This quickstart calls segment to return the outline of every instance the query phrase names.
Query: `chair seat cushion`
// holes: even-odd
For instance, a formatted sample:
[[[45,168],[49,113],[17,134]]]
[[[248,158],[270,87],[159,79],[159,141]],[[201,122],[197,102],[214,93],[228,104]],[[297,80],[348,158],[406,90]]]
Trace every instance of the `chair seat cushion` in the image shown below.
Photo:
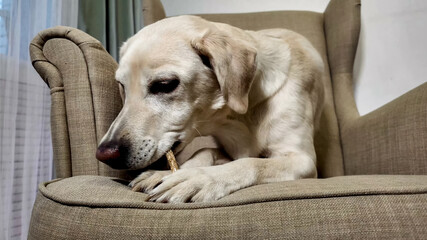
[[[375,176],[349,176],[324,179],[307,179],[254,186],[238,191],[215,202],[204,203],[169,204],[145,202],[146,193],[132,192],[125,181],[119,179],[99,176],[80,176],[55,180],[40,185],[39,192],[33,210],[28,239],[131,239],[162,238],[209,239],[232,238],[238,239],[255,238],[287,238],[291,239],[330,238],[422,238],[427,236],[427,176],[404,176],[379,175]]]

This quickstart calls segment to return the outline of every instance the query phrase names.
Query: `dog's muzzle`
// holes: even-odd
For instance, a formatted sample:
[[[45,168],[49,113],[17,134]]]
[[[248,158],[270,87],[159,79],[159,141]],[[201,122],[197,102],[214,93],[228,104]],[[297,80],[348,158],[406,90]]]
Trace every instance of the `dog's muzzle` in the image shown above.
[[[104,142],[98,147],[96,154],[96,158],[100,161],[106,164],[115,169],[137,169],[144,165],[149,161],[150,161],[156,149],[155,148],[156,145],[154,140],[150,138],[145,138],[135,146],[133,146],[129,143],[125,142],[120,143],[116,141]]]

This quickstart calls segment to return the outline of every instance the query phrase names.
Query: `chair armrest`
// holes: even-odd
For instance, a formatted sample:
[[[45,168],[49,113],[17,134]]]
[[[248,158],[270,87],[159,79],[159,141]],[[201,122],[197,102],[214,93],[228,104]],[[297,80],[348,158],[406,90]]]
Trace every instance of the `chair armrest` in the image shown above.
[[[30,54],[33,66],[51,89],[51,124],[55,169],[58,177],[67,177],[77,175],[102,175],[123,177],[123,173],[112,169],[96,160],[95,155],[97,144],[121,109],[122,105],[117,84],[114,77],[117,64],[113,58],[106,52],[99,41],[80,30],[68,27],[58,26],[40,32],[33,40],[30,45]]]
[[[343,129],[341,129],[344,158],[345,173],[349,175],[358,174],[427,174],[427,83],[425,83],[375,111],[361,117],[350,123]]]

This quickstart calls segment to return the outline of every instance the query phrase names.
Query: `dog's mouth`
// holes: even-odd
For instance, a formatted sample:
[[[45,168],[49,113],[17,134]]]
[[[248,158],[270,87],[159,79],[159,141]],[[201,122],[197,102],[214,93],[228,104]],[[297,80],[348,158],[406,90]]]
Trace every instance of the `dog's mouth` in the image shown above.
[[[174,153],[175,154],[179,153],[182,149],[184,147],[179,145],[183,144],[182,143],[182,142],[178,140],[179,141],[175,141],[171,148],[171,149]]]
[[[179,141],[175,141],[173,145],[171,146],[170,151],[171,149],[174,154],[175,154],[179,153],[183,148],[184,147],[182,143],[181,145],[182,142],[178,140]],[[152,163],[152,164],[156,162],[166,160],[166,151],[160,158]]]
[[[149,169],[152,170],[168,170],[169,168],[169,167],[167,163],[166,153],[165,153],[157,160],[152,163],[148,166],[143,169],[142,171],[145,171]],[[181,141],[175,141],[170,150],[172,150],[174,154],[176,154],[180,152],[183,149],[184,145]]]

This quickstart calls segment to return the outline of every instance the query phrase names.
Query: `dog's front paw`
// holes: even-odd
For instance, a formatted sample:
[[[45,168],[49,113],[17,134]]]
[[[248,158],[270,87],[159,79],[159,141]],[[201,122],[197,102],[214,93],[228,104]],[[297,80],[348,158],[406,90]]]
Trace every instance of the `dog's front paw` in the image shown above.
[[[162,178],[172,173],[170,172],[172,171],[146,171],[141,174],[136,178],[129,184],[133,191],[143,192],[147,193],[153,189],[160,183],[161,183]]]
[[[156,173],[153,174],[149,177],[145,178],[137,183],[145,187],[145,191],[150,195],[147,201],[158,202],[180,203],[189,202],[207,202],[216,200],[230,193],[231,191],[224,180],[214,172],[211,166],[206,168],[201,168],[181,169],[174,173],[160,178],[160,175],[153,177]]]

